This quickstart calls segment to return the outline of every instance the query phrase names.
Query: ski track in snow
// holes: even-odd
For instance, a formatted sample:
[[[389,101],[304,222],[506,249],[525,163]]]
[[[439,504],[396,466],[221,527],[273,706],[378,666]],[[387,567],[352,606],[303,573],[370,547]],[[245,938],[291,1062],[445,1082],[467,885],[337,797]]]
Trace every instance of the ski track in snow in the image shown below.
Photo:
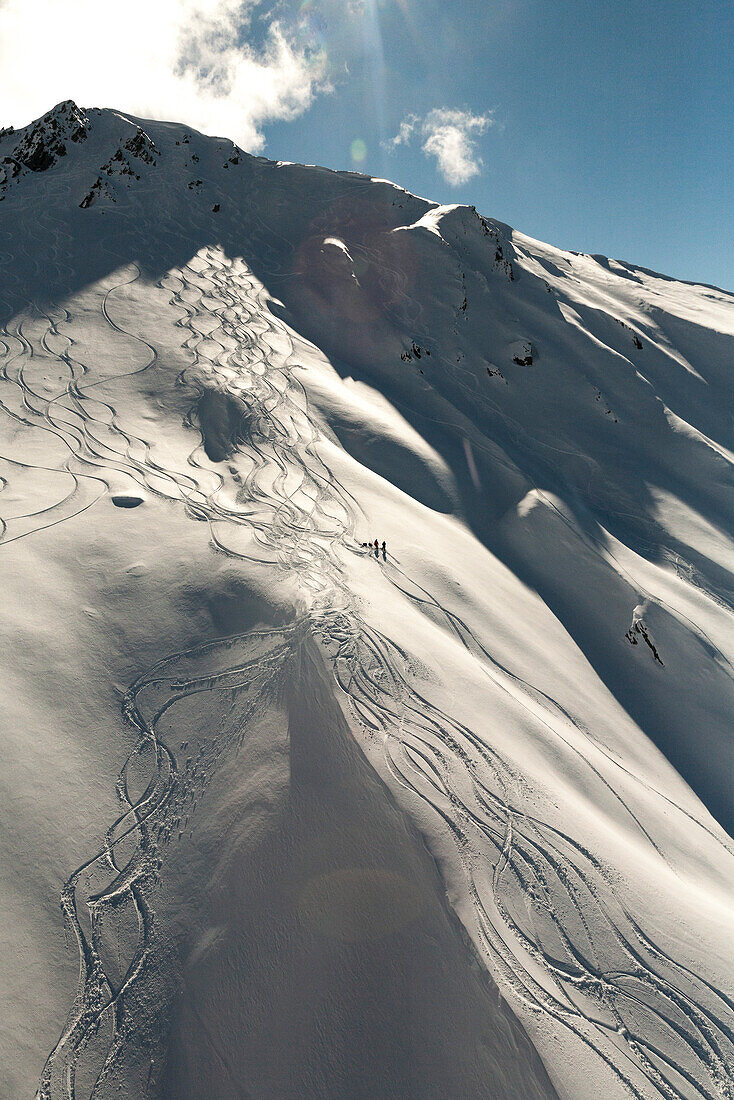
[[[76,1071],[90,1044],[100,1035],[106,1052],[90,1096],[109,1078],[136,1024],[130,1003],[149,972],[155,945],[155,885],[168,843],[181,836],[222,754],[246,744],[247,722],[265,707],[306,634],[315,635],[331,661],[336,683],[371,744],[381,745],[394,781],[440,816],[454,840],[473,906],[475,924],[492,974],[539,1017],[548,1016],[597,1053],[632,1097],[721,1100],[734,1097],[734,1005],[725,993],[704,981],[656,945],[618,897],[612,875],[589,850],[526,809],[521,774],[493,748],[490,732],[467,727],[419,693],[411,679],[409,655],[364,620],[345,582],[339,554],[363,552],[356,538],[360,507],[324,464],[304,388],[297,382],[298,342],[287,326],[268,311],[268,296],[244,263],[209,248],[162,279],[191,361],[178,380],[199,396],[202,381],[246,407],[248,429],[237,445],[238,472],[248,466],[235,497],[227,478],[204,463],[203,440],[191,451],[185,471],[164,466],[153,444],[127,430],[107,394],[117,379],[149,370],[158,360],[157,347],[115,320],[115,294],[139,279],[140,270],[128,271],[108,286],[100,309],[113,337],[139,349],[142,363],[116,379],[101,375],[75,351],[74,318],[65,308],[22,316],[0,332],[0,410],[22,431],[51,433],[65,454],[54,468],[6,456],[0,498],[20,470],[58,473],[66,485],[58,499],[3,519],[1,547],[79,515],[107,492],[109,471],[124,473],[153,495],[181,502],[189,517],[207,522],[213,544],[221,554],[268,563],[297,578],[305,609],[294,623],[279,630],[243,633],[165,658],[138,679],[125,694],[122,712],[139,737],[117,780],[120,813],[107,831],[102,847],[71,874],[62,889],[62,909],[79,949],[79,986],[64,1029],[46,1064],[37,1096],[43,1100],[80,1100]],[[590,737],[558,703],[498,663],[464,622],[403,573],[395,561],[387,563],[386,575],[411,600],[431,606],[492,682],[569,747]],[[171,745],[171,711],[208,692],[225,713],[220,729],[193,759]],[[622,768],[595,740],[588,759],[575,749],[589,770],[589,787],[602,785],[614,795],[651,846],[655,841],[593,764],[594,753]],[[123,936],[128,950],[115,964],[113,942]],[[708,832],[704,825],[666,798],[670,807]],[[401,272],[386,272],[400,286]]]

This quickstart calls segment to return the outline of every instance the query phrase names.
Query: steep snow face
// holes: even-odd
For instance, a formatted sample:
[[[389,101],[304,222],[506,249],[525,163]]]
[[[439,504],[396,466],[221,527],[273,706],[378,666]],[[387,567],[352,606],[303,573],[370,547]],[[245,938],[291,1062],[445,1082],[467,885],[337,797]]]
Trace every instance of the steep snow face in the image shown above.
[[[732,497],[731,388],[734,312],[731,294],[538,243],[463,206],[442,207],[365,176],[270,162],[186,129],[64,103],[22,132],[0,131],[0,498],[6,724],[1,782],[0,1058],[8,1095],[55,1097],[480,1098],[733,1097],[732,919]]]

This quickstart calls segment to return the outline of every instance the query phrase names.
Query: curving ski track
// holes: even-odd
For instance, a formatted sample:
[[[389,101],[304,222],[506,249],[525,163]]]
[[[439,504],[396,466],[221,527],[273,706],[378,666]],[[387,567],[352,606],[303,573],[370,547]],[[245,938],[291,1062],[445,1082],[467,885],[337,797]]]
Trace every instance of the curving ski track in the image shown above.
[[[493,748],[492,730],[470,729],[416,690],[407,653],[364,621],[346,583],[338,553],[363,551],[356,539],[359,506],[322,461],[305,391],[294,375],[299,353],[289,329],[269,312],[267,294],[244,263],[208,248],[162,280],[192,362],[178,381],[199,395],[203,382],[243,404],[249,429],[238,442],[238,470],[247,469],[236,493],[226,493],[227,477],[204,463],[202,442],[192,450],[185,470],[169,469],[154,457],[154,445],[125,429],[123,415],[92,391],[115,380],[100,376],[74,352],[73,317],[65,310],[34,310],[0,332],[0,410],[21,429],[50,433],[63,454],[55,468],[6,457],[0,495],[16,469],[54,471],[67,482],[60,498],[3,519],[0,547],[90,509],[105,491],[109,470],[124,472],[149,492],[181,502],[190,516],[208,523],[213,545],[224,554],[270,563],[297,578],[305,606],[301,618],[282,630],[237,635],[168,657],[140,677],[124,696],[123,713],[139,738],[117,781],[120,812],[107,831],[103,845],[68,877],[60,902],[79,949],[79,985],[63,1031],[47,1060],[38,1089],[39,1100],[80,1100],[77,1070],[93,1039],[106,1051],[88,1097],[109,1080],[135,1027],[135,993],[150,973],[155,949],[155,886],[168,843],[181,835],[223,753],[244,748],[248,721],[269,703],[304,637],[315,636],[331,659],[336,683],[372,744],[381,745],[394,780],[440,817],[455,843],[489,970],[533,1012],[570,1031],[602,1060],[630,1096],[730,1100],[734,1095],[734,1002],[663,951],[620,901],[611,873],[582,844],[528,811],[521,774]],[[394,561],[386,573],[408,598],[434,608],[493,684],[568,746],[590,736],[556,702],[502,666],[461,620],[403,574]],[[173,713],[205,692],[224,716],[220,728],[193,758],[172,749]],[[107,288],[102,306],[103,320],[117,339],[137,345],[143,358],[130,375],[156,366],[155,346],[115,321],[114,292],[140,277],[135,269]],[[580,759],[589,770],[588,785],[611,787],[593,761],[607,754],[596,742]],[[647,843],[655,844],[631,809],[621,803]],[[50,361],[58,373],[53,387],[47,383]],[[672,812],[690,815],[667,800]]]

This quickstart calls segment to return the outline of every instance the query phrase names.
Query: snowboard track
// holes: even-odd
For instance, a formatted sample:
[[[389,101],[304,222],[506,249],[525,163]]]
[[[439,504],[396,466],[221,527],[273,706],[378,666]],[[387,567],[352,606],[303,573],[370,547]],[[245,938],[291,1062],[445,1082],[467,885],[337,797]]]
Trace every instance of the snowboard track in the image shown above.
[[[105,1051],[86,1096],[100,1096],[136,1035],[137,992],[156,965],[155,891],[167,847],[181,838],[223,754],[246,750],[248,724],[269,705],[305,639],[314,636],[330,660],[339,692],[362,731],[369,755],[378,752],[410,805],[426,804],[453,840],[472,904],[471,934],[508,999],[572,1032],[635,1098],[730,1100],[734,1095],[734,1005],[724,992],[667,954],[640,926],[617,892],[613,871],[573,838],[531,811],[521,773],[493,747],[492,730],[472,730],[416,689],[407,652],[367,623],[346,585],[339,554],[363,552],[357,538],[360,507],[325,464],[304,388],[298,380],[298,345],[289,329],[270,312],[267,293],[245,264],[210,248],[161,279],[192,364],[176,380],[193,398],[186,424],[195,428],[197,396],[212,388],[238,401],[247,412],[249,433],[236,444],[236,466],[212,467],[203,454],[203,437],[188,456],[186,469],[167,468],[153,444],[130,431],[112,402],[115,381],[158,368],[159,354],[153,343],[115,321],[115,293],[138,282],[141,269],[131,266],[107,284],[100,311],[109,330],[134,353],[135,367],[124,374],[100,377],[75,349],[74,319],[65,308],[38,306],[0,332],[0,409],[19,431],[52,433],[63,453],[56,468],[8,458],[0,495],[17,468],[59,473],[68,483],[59,499],[3,519],[1,547],[79,515],[107,492],[109,470],[126,474],[152,495],[179,502],[191,518],[207,522],[213,547],[232,558],[264,562],[297,579],[304,605],[293,623],[279,629],[239,633],[165,658],[139,677],[123,697],[123,714],[137,740],[116,781],[120,810],[98,850],[68,876],[60,904],[79,951],[79,985],[64,1028],[43,1069],[39,1100],[79,1100],[78,1068],[98,1035]],[[385,573],[418,606],[430,606],[494,685],[587,763],[591,779],[619,800],[644,839],[660,855],[654,839],[602,774],[603,766],[623,767],[595,741],[588,760],[577,746],[592,738],[565,709],[499,663],[460,618],[410,580],[393,559]],[[199,695],[222,717],[218,731],[190,757],[187,742],[174,751],[176,707],[197,705]],[[719,842],[706,825],[666,798],[667,805]],[[128,951],[116,966],[111,943],[122,936]],[[44,381],[51,362],[60,373],[53,389]]]

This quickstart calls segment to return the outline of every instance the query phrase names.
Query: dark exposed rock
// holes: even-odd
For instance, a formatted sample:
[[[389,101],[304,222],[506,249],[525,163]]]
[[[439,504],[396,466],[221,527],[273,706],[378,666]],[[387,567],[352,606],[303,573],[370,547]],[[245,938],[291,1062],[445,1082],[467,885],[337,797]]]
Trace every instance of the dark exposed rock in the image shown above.
[[[154,167],[157,163],[155,157],[160,153],[150,137],[142,128],[136,126],[136,132],[123,143],[100,169],[100,175],[90,191],[80,204],[81,209],[87,209],[103,193],[112,201],[116,201],[113,195],[102,182],[102,174],[110,178],[128,179],[128,187],[133,179],[139,181],[141,177],[132,162],[131,157]]]
[[[79,205],[81,209],[88,209],[102,194],[112,202],[116,201],[115,197],[109,191],[106,183],[101,176],[96,180],[91,189]]]
[[[32,171],[37,172],[45,171],[67,153],[65,141],[70,140],[78,142],[85,139],[88,121],[70,100],[58,106],[27,129],[15,149],[15,158]]]
[[[430,350],[423,348],[413,340],[411,344],[410,351],[405,351],[401,353],[401,360],[408,362],[413,360],[413,358],[420,359],[422,355],[430,356]]]
[[[161,154],[150,137],[142,128],[137,127],[136,133],[125,142],[123,148],[139,159],[149,164],[156,165],[155,157]]]
[[[510,349],[515,364],[522,366],[532,366],[536,353],[536,349],[530,341],[522,340],[515,343]]]
[[[40,173],[52,168],[59,160],[67,155],[67,145],[70,141],[78,143],[86,139],[89,121],[86,115],[78,109],[72,101],[65,101],[27,127],[17,131],[12,127],[0,131],[0,141],[17,136],[17,141],[3,159],[4,171],[0,178],[0,188],[5,188],[8,183],[27,173]]]

